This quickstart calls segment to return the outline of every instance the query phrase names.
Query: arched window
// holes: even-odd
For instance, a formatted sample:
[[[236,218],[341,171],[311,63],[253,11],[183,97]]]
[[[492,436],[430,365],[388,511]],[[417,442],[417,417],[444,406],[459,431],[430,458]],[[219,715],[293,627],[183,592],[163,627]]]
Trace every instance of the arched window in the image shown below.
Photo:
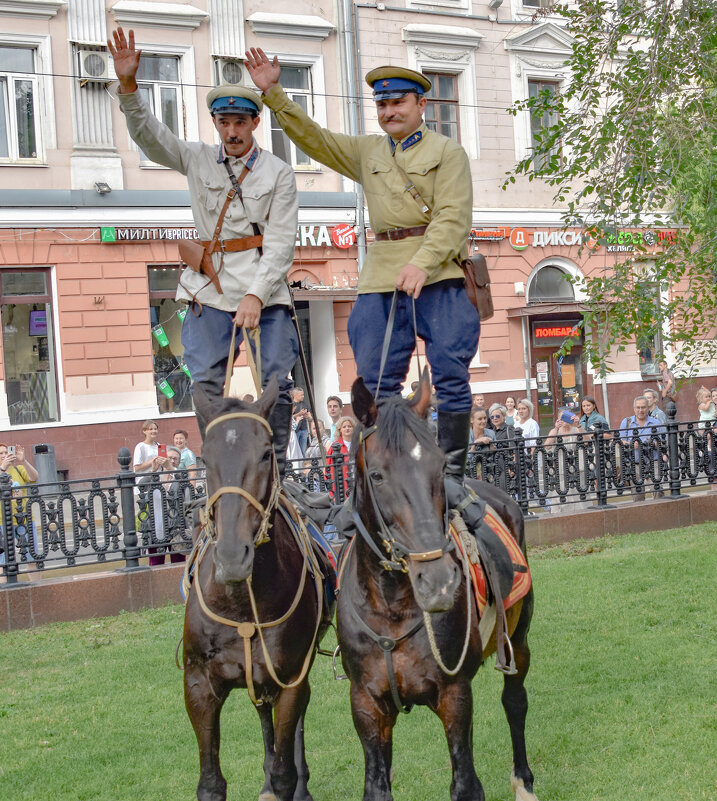
[[[527,294],[529,303],[535,303],[555,301],[560,302],[575,302],[575,295],[573,285],[569,282],[567,272],[559,267],[552,265],[545,265],[536,272],[530,281]]]

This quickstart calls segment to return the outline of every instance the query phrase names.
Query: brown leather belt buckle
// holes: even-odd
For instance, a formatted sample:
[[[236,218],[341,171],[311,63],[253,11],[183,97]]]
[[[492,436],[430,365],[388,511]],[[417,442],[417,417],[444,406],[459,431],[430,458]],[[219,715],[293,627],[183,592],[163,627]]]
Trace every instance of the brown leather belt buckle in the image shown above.
[[[392,241],[396,241],[404,238],[405,234],[403,229],[388,229],[385,233],[388,240]]]

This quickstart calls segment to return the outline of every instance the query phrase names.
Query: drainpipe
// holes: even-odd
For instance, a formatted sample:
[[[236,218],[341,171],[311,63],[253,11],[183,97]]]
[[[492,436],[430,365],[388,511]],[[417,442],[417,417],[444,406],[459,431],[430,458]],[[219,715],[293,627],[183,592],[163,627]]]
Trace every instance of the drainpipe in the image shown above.
[[[525,316],[521,316],[521,324],[523,344],[524,365],[526,385],[526,397],[532,400],[531,391],[531,371],[528,328],[528,318]]]
[[[346,98],[349,134],[356,137],[361,132],[359,124],[359,111],[361,107],[360,78],[357,79],[357,72],[360,72],[360,59],[358,53],[358,34],[357,21],[353,14],[354,10],[351,0],[339,0],[338,9],[341,17],[340,21],[341,31],[340,41],[341,53],[344,62],[346,83],[343,93]],[[357,231],[358,271],[361,272],[365,260],[366,250],[366,238],[363,189],[360,183],[355,183],[356,197],[355,215]]]

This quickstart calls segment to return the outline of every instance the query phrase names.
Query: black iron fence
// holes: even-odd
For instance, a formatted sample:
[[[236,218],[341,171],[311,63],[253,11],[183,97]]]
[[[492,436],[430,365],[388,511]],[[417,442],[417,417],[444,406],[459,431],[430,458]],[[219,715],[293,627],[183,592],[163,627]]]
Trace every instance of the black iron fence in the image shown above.
[[[203,471],[179,471],[137,475],[130,470],[131,454],[125,447],[119,453],[120,472],[112,477],[13,487],[7,475],[0,475],[1,569],[9,584],[17,581],[19,573],[95,564],[114,564],[131,570],[139,567],[141,558],[148,557],[151,564],[182,559],[191,547],[193,529],[197,521],[196,503],[205,495]],[[500,486],[516,499],[526,514],[567,510],[608,508],[611,501],[624,496],[638,501],[649,495],[678,499],[688,487],[717,487],[717,423],[677,423],[673,417],[660,427],[622,432],[613,429],[526,442],[516,427],[511,440],[498,442],[493,450],[471,445],[466,474]],[[297,460],[287,463],[287,477],[313,490],[330,494],[335,503],[343,503],[353,484],[353,460],[334,448],[327,468],[318,458]]]

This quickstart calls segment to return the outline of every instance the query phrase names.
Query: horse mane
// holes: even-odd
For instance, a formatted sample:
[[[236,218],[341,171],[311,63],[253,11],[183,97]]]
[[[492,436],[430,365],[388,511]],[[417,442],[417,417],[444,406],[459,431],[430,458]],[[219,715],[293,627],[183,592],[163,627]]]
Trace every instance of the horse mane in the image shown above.
[[[406,439],[406,429],[410,432],[422,446],[431,447],[436,447],[435,439],[428,428],[425,421],[412,410],[410,402],[400,397],[393,397],[380,401],[377,405],[378,410],[377,423],[377,432],[381,440],[389,451],[397,455],[405,454],[415,445]]]

